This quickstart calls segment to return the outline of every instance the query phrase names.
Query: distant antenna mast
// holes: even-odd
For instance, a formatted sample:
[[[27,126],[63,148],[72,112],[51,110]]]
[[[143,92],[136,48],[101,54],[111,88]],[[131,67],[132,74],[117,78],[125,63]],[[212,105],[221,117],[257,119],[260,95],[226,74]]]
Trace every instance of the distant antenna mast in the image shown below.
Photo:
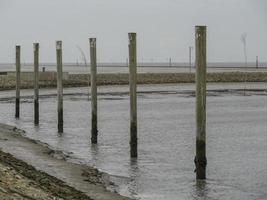
[[[245,67],[247,67],[247,48],[246,45],[247,47],[246,43],[247,45],[246,41],[247,35],[248,34],[244,33],[241,35],[241,42],[243,43],[243,47],[245,62]]]
[[[87,69],[87,66],[89,71],[88,74],[88,101],[90,98],[90,76],[89,76],[91,72],[90,71],[89,66],[87,64],[86,56],[82,49],[81,50],[80,46],[76,45],[76,47],[79,51],[82,57],[84,64]]]
[[[192,53],[193,47],[191,46],[189,46],[189,71],[191,74],[192,62]]]
[[[245,33],[244,32],[241,36],[241,42],[243,43],[243,47],[245,62],[245,66],[247,69],[247,49],[246,45],[247,47],[246,42],[247,34]],[[244,90],[244,94],[245,96],[246,86],[247,78],[247,74],[245,71],[245,78],[244,83],[245,81]]]

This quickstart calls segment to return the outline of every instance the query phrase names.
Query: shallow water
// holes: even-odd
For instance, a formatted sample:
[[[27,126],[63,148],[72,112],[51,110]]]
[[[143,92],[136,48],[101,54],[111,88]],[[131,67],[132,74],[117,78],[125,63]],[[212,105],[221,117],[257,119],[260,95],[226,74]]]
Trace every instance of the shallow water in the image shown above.
[[[190,68],[188,64],[184,63],[173,63],[173,65],[169,67],[169,63],[138,63],[138,73],[183,73],[194,72],[196,68],[192,67]],[[255,63],[249,63],[248,67],[244,67],[244,63],[210,63],[207,69],[208,72],[234,72],[238,71],[245,72],[267,72],[267,63],[260,63],[259,68],[255,68]],[[103,64],[100,63],[98,66],[98,73],[129,73],[129,69],[125,63]],[[82,65],[63,64],[63,71],[68,72],[71,74],[80,74],[88,73],[91,69]],[[15,71],[16,69],[14,64],[0,64],[0,71]],[[44,66],[46,71],[56,71],[56,64],[46,65],[40,64],[40,72]],[[26,64],[22,64],[21,69],[23,71],[33,71],[33,65]]]
[[[0,122],[18,126],[26,131],[28,137],[41,141],[66,152],[72,152],[73,162],[80,162],[95,166],[101,170],[117,176],[121,184],[119,189],[120,193],[145,200],[170,199],[242,199],[246,200],[267,199],[267,158],[266,154],[267,144],[267,99],[266,92],[250,93],[246,97],[237,92],[227,93],[214,92],[207,98],[207,157],[208,161],[207,172],[207,182],[195,182],[194,163],[193,163],[195,148],[194,144],[195,134],[195,99],[188,90],[193,89],[191,85],[181,86],[142,86],[142,90],[146,91],[138,95],[138,118],[139,156],[137,160],[129,160],[129,97],[122,91],[126,91],[127,87],[119,86],[119,92],[113,93],[108,92],[113,87],[102,87],[103,91],[99,97],[99,144],[91,147],[90,140],[90,104],[88,100],[86,88],[72,89],[66,90],[68,94],[64,98],[64,134],[58,135],[57,130],[56,98],[49,95],[40,99],[40,127],[33,127],[33,106],[31,98],[24,98],[21,107],[21,120],[14,120],[14,102],[7,99],[0,102]],[[55,90],[47,90],[46,93],[53,93]],[[4,91],[0,97],[6,96]],[[25,90],[25,94],[30,92]]]

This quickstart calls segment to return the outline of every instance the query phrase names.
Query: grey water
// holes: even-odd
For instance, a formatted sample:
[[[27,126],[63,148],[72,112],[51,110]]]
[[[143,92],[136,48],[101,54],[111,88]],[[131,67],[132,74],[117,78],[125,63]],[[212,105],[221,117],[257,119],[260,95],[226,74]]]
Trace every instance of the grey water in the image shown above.
[[[55,90],[42,90],[41,94],[45,94],[40,100],[40,127],[33,126],[33,103],[31,90],[24,90],[21,107],[21,116],[19,120],[14,119],[14,104],[13,91],[1,92],[0,99],[0,122],[14,125],[26,131],[26,136],[46,143],[55,148],[67,152],[71,152],[75,162],[85,163],[117,177],[119,185],[119,192],[124,195],[143,200],[210,199],[225,199],[260,200],[267,199],[267,122],[267,91],[264,83],[246,85],[248,90],[244,96],[242,84],[210,84],[207,101],[207,157],[208,161],[206,181],[196,181],[194,172],[195,132],[195,107],[194,86],[190,84],[176,85],[156,85],[138,86],[138,125],[139,157],[135,160],[129,159],[129,100],[127,86],[107,86],[99,87],[99,144],[95,146],[90,145],[90,105],[87,88],[71,88],[65,90],[64,103],[64,134],[57,134],[57,114]]]

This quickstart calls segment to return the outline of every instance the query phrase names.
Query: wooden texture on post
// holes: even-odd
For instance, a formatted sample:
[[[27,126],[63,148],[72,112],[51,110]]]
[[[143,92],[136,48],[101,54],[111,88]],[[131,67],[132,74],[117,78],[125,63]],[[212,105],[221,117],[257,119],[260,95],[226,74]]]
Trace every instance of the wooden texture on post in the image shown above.
[[[97,63],[96,44],[96,38],[91,38],[89,39],[90,47],[90,59],[91,65],[90,63],[91,73],[91,121],[92,125],[91,132],[91,141],[93,144],[97,144],[98,129],[97,128]]]
[[[196,155],[195,159],[196,173],[196,179],[206,179],[206,167],[207,163],[206,154],[206,26],[195,26],[196,54]]]
[[[57,41],[56,44],[57,68],[57,83],[58,107],[58,131],[59,133],[63,133],[63,92],[62,67],[62,43],[61,41]]]
[[[21,67],[21,59],[20,50],[21,50],[20,46],[16,46],[16,92],[15,109],[15,117],[18,118],[20,117],[20,87],[21,81],[20,77]]]
[[[34,124],[37,125],[39,124],[39,43],[35,43],[33,44],[34,52]]]
[[[136,158],[137,156],[137,129],[137,93],[136,85],[137,79],[137,59],[136,40],[136,33],[130,33],[128,34],[129,40],[129,75],[130,95],[130,153],[132,158]]]

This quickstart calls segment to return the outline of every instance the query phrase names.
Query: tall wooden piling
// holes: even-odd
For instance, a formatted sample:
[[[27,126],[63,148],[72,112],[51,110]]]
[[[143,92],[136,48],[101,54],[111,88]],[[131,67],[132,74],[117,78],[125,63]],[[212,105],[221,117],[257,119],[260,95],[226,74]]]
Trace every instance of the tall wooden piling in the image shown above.
[[[195,29],[196,61],[196,155],[195,159],[196,173],[196,179],[206,179],[206,167],[207,163],[206,154],[206,26],[196,26]]]
[[[90,38],[89,40],[90,46],[90,50],[91,72],[91,120],[92,124],[91,133],[91,142],[94,144],[98,143],[97,142],[98,131],[97,126],[97,63],[96,44],[96,38]]]
[[[39,43],[35,43],[33,44],[34,52],[34,124],[37,125],[39,124]]]
[[[62,43],[61,41],[57,41],[56,43],[56,47],[57,65],[57,84],[58,102],[58,131],[59,133],[63,133],[63,90],[62,73]]]
[[[17,45],[16,48],[16,92],[15,109],[15,117],[18,118],[20,117],[20,87],[21,81],[20,77],[21,67],[21,61],[20,50],[21,50],[20,46]]]
[[[130,33],[128,34],[129,40],[129,75],[130,95],[130,153],[132,158],[136,158],[137,156],[137,129],[137,97],[136,95],[137,91],[136,87],[137,77],[137,59],[136,40],[136,33]]]

